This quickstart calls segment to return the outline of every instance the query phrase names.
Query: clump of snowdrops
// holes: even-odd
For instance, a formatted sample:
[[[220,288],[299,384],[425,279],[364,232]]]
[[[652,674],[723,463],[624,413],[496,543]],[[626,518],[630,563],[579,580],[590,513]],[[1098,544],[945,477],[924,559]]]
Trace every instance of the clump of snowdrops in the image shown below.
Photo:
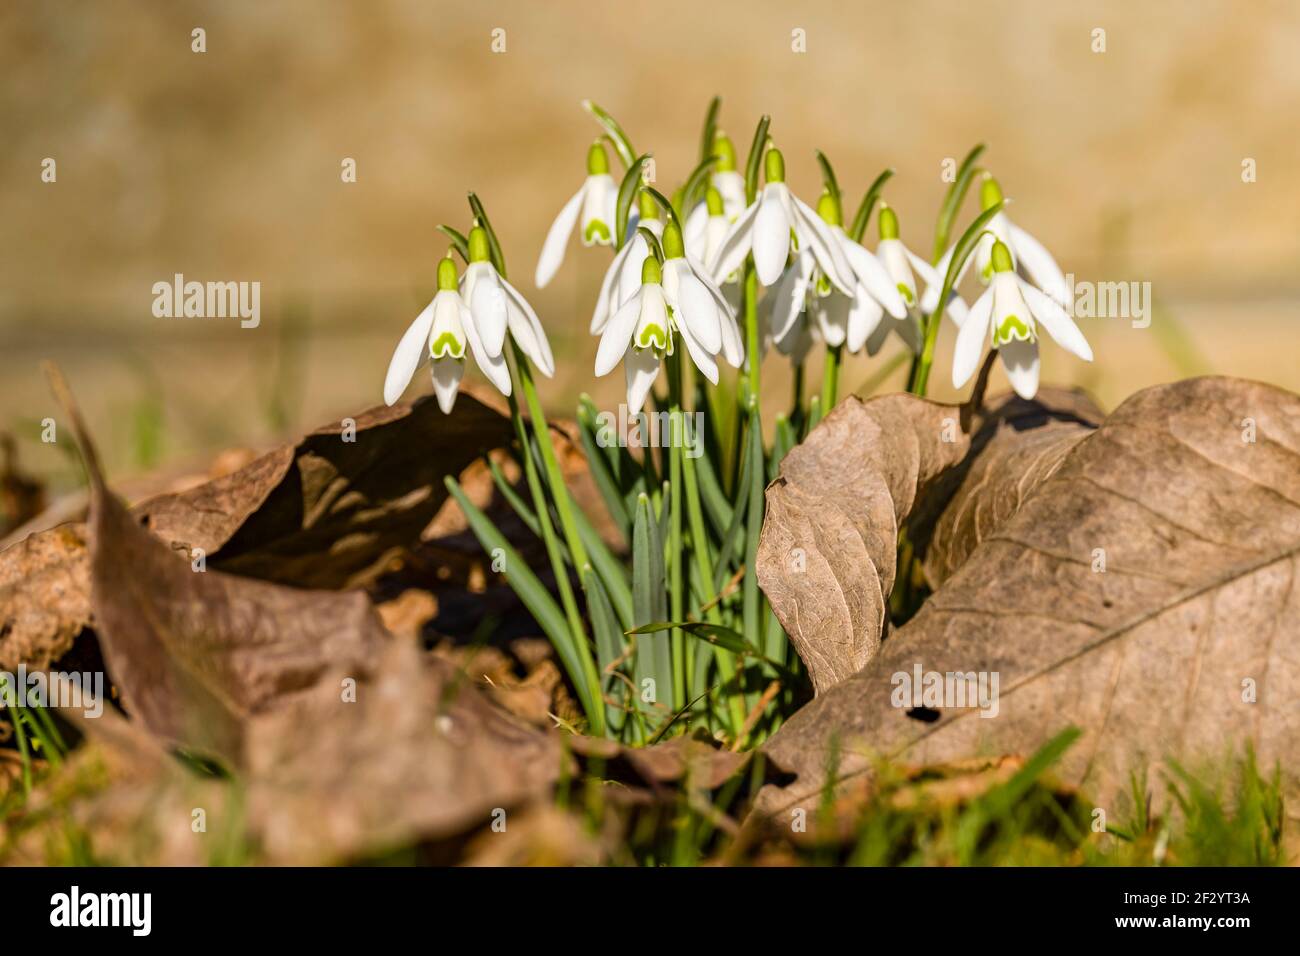
[[[812,205],[795,196],[785,181],[785,155],[770,136],[768,116],[759,121],[742,168],[732,141],[717,125],[719,100],[707,112],[696,165],[669,196],[649,182],[650,154],[637,152],[620,124],[594,103],[583,104],[603,130],[586,152],[586,176],[561,209],[542,245],[533,281],[541,289],[557,274],[576,230],[585,247],[606,247],[613,255],[592,312],[597,377],[624,366],[627,405],[616,412],[599,410],[585,394],[577,403],[577,431],[603,505],[622,537],[622,549],[610,549],[566,486],[534,376],[555,374],[555,359],[538,314],[510,279],[497,235],[478,196],[469,193],[469,231],[439,226],[451,244],[437,268],[437,293],[404,334],[390,362],[384,393],[388,404],[397,401],[426,357],[441,410],[451,414],[468,356],[509,402],[524,490],[519,491],[492,462],[492,476],[501,495],[544,544],[555,593],[457,484],[447,482],[477,537],[554,646],[586,716],[580,731],[641,745],[699,727],[734,747],[757,743],[774,730],[804,692],[800,661],[759,588],[754,565],[768,483],[785,455],[836,404],[844,353],[877,354],[892,331],[910,354],[909,391],[925,395],[943,314],[957,329],[952,383],[960,388],[972,377],[988,347],[1000,357],[1015,391],[1031,398],[1038,386],[1040,327],[1066,349],[1089,361],[1092,353],[1066,310],[1067,282],[1047,248],[1009,219],[999,182],[977,165],[985,147],[971,149],[947,189],[928,259],[905,245],[900,215],[882,199],[892,168],[875,177],[849,220],[844,194],[828,157],[814,150],[824,187]],[[760,413],[762,358],[770,347],[795,365],[792,406],[766,432]],[[978,179],[980,211],[954,244],[949,238],[967,193]],[[972,262],[985,290],[969,309],[955,291]],[[816,350],[823,354],[819,385],[806,371]]]

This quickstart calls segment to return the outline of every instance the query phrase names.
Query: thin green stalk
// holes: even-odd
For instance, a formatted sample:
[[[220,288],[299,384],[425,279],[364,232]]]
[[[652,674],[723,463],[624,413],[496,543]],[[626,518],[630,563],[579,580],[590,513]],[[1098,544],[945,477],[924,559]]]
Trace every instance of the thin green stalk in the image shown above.
[[[829,412],[837,402],[838,382],[843,346],[827,346],[823,372],[822,395],[822,406],[825,413]]]
[[[684,613],[684,594],[682,520],[682,496],[683,420],[681,404],[681,350],[668,363],[671,435],[670,456],[670,524],[668,540],[670,614],[673,621],[682,621]],[[670,635],[674,701],[686,701],[686,677],[684,636],[679,628],[673,628]]]
[[[700,497],[695,462],[691,455],[683,455],[683,474],[692,539],[692,544],[702,593],[709,607],[704,616],[709,623],[722,625],[722,616],[716,604],[717,594],[714,578],[714,570]],[[698,668],[706,667],[710,658],[716,660],[723,684],[728,684],[734,679],[736,672],[734,657],[730,652],[715,649],[706,642],[701,642],[694,661]],[[739,693],[727,696],[732,731],[738,734],[746,717]],[[696,680],[703,680],[703,676],[698,676]]]
[[[559,541],[552,525],[544,490],[529,448],[528,434],[514,393],[508,399],[512,419],[521,448],[521,456],[529,489],[533,499],[536,518],[542,532],[542,538],[556,578],[562,604],[592,703],[587,714],[594,735],[603,735],[605,731],[605,718],[599,676],[569,579]],[[521,380],[527,378],[527,365],[516,344],[517,371]],[[585,549],[581,563],[577,561],[577,553],[571,549],[579,574],[587,565]],[[567,498],[567,493],[561,483],[560,494]],[[547,442],[538,442],[545,448],[549,447],[549,436]]]
[[[547,473],[547,481],[561,524],[565,539],[576,568],[580,569],[588,563],[588,557],[573,513],[574,507],[560,468],[545,415],[540,403],[532,376],[530,364],[516,342],[511,338],[517,371]]]

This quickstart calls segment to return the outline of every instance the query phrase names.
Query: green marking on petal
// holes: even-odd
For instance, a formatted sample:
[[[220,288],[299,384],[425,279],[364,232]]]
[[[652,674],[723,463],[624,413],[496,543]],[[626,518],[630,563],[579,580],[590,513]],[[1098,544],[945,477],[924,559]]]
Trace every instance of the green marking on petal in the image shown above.
[[[612,233],[608,225],[599,219],[593,219],[588,224],[584,232],[584,241],[589,245],[596,242],[607,243],[611,242]]]
[[[907,305],[911,306],[915,304],[914,295],[911,289],[905,283],[897,283],[897,289]]]
[[[653,348],[663,350],[667,348],[668,340],[667,329],[654,322],[647,324],[637,332],[636,346],[642,349]]]
[[[829,278],[823,274],[819,274],[816,284],[816,292],[819,297],[825,297],[830,295],[832,288]]]
[[[1033,341],[1033,332],[1031,327],[1014,315],[1007,315],[995,329],[993,343],[995,347],[1004,345],[1014,340],[1021,341]]]
[[[441,359],[448,356],[458,359],[463,358],[465,353],[465,343],[457,338],[455,334],[449,331],[444,331],[430,344],[430,354],[433,359]]]

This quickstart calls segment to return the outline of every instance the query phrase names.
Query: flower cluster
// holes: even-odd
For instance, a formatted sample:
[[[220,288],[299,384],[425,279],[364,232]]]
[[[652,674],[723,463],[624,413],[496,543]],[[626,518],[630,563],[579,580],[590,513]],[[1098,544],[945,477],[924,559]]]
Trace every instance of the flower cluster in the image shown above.
[[[619,123],[594,104],[584,104],[604,130],[586,152],[585,175],[561,208],[541,245],[533,280],[540,290],[555,278],[574,239],[611,252],[593,308],[588,332],[597,338],[594,373],[604,377],[623,365],[630,418],[650,407],[665,420],[667,440],[634,455],[595,426],[596,410],[584,395],[577,422],[589,467],[609,517],[622,534],[631,567],[600,539],[567,489],[532,374],[556,372],[552,350],[535,310],[507,277],[501,246],[478,196],[470,193],[471,224],[466,234],[443,224],[452,246],[437,267],[437,291],[396,345],[384,387],[385,402],[395,403],[427,357],[439,406],[450,413],[469,357],[509,401],[518,447],[511,449],[531,501],[492,463],[492,479],[519,516],[544,542],[559,602],[452,479],[447,484],[486,550],[507,554],[506,577],[557,649],[592,731],[635,742],[656,739],[670,727],[702,726],[737,743],[770,733],[781,717],[755,716],[755,688],[785,681],[800,664],[758,587],[755,560],[765,487],[785,455],[835,403],[843,353],[876,355],[894,332],[911,361],[908,390],[924,396],[943,315],[957,327],[952,379],[958,389],[971,379],[989,347],[999,356],[1015,391],[1028,399],[1038,390],[1038,328],[1085,361],[1092,351],[1066,310],[1067,282],[1046,247],[1009,219],[999,183],[975,166],[983,146],[968,154],[944,200],[930,259],[904,243],[899,212],[881,198],[892,169],[876,177],[851,218],[830,160],[816,151],[824,186],[810,204],[787,184],[785,154],[771,140],[767,116],[760,121],[743,168],[731,139],[717,127],[716,98],[706,119],[697,165],[669,197],[649,181],[650,156],[636,153]],[[761,361],[770,347],[795,364],[796,395],[790,413],[778,416],[770,445],[760,420]],[[826,351],[820,390],[804,402],[803,363],[818,344]],[[965,196],[979,178],[980,212],[955,242],[950,235]],[[969,308],[957,290],[972,263],[984,290]],[[611,172],[611,148],[623,166],[621,177]],[[874,214],[875,242],[865,240]]]

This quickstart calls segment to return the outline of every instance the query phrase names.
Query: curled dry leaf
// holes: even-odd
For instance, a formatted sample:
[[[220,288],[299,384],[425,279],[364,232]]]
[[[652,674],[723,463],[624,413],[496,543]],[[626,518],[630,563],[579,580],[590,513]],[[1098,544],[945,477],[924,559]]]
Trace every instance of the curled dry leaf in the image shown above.
[[[316,684],[329,667],[347,667],[352,674],[365,674],[388,635],[363,592],[305,591],[200,568],[152,535],[106,487],[94,448],[62,380],[55,374],[52,380],[67,411],[84,458],[90,486],[90,569],[93,614],[105,663],[129,713],[160,738],[240,763],[243,726],[248,717]]]
[[[678,737],[644,747],[628,747],[606,738],[575,736],[566,741],[573,752],[589,760],[625,762],[644,782],[655,786],[689,781],[693,788],[711,790],[720,786],[747,764],[750,754],[720,749],[707,742],[688,737]]]
[[[969,433],[962,427],[961,409],[905,395],[892,395],[865,402],[853,397],[837,406],[805,442],[790,452],[782,462],[780,477],[766,489],[767,509],[758,548],[757,571],[760,584],[808,670],[817,694],[860,670],[878,650],[885,625],[888,597],[893,588],[898,530],[923,488],[961,460],[969,448]]]
[[[458,474],[480,455],[511,440],[508,420],[467,393],[460,396],[454,416],[443,415],[432,397],[373,409],[311,433],[294,445],[281,447],[227,476],[181,494],[160,496],[143,503],[135,510],[154,534],[185,549],[202,548],[212,566],[241,575],[305,587],[339,588],[360,586],[375,577],[392,555],[414,544],[447,498],[444,477]]]
[[[480,453],[510,441],[509,422],[500,412],[463,393],[454,416],[443,416],[432,397],[371,410],[276,449],[231,472],[184,491],[156,495],[136,504],[131,513],[172,548],[190,553],[201,549],[208,566],[247,576],[307,587],[338,588],[359,586],[380,572],[393,554],[418,542],[420,534],[447,499],[443,477],[458,473]],[[89,570],[83,525],[67,524],[37,532],[0,552],[0,665],[43,667],[69,649],[78,633],[90,623]]]
[[[988,532],[910,623],[893,635],[866,669],[821,695],[786,723],[765,748],[776,765],[798,776],[787,788],[766,787],[758,804],[768,813],[814,797],[824,782],[827,748],[838,741],[841,780],[870,774],[873,758],[929,763],[984,753],[1030,753],[1068,724],[1084,731],[1060,763],[1059,774],[1113,812],[1124,805],[1129,772],[1173,758],[1183,761],[1252,743],[1264,768],[1280,762],[1288,795],[1300,790],[1300,641],[1300,397],[1260,383],[1203,377],[1147,390],[1130,398],[1094,432],[1078,440],[1020,501],[1017,510]],[[908,715],[912,701],[894,699],[918,670],[923,674],[984,676],[996,717],[955,700]],[[985,475],[991,494],[1009,487],[1010,475]],[[1004,468],[1025,466],[1016,455],[1003,455]]]

